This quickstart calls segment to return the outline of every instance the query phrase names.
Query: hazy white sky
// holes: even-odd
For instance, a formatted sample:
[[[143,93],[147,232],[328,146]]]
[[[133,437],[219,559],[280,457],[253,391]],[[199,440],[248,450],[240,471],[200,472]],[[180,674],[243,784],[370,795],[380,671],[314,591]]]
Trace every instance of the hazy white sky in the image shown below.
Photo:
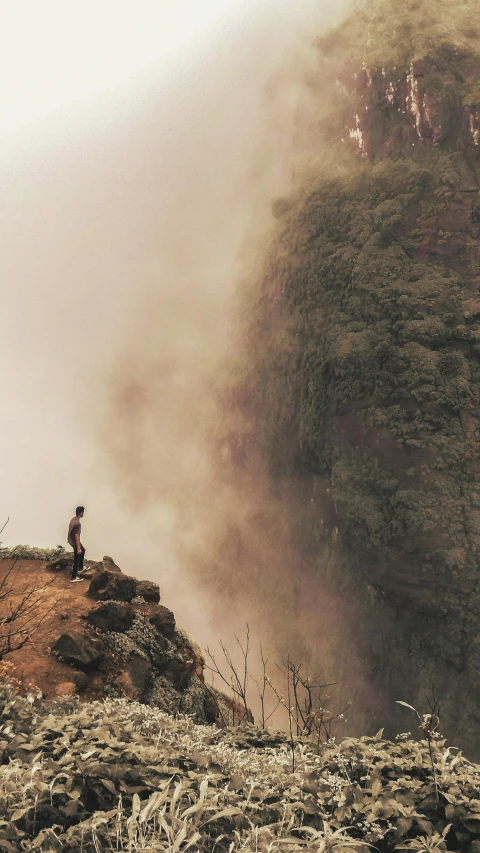
[[[0,132],[10,134],[33,119],[42,118],[59,107],[71,108],[81,102],[88,102],[105,91],[117,87],[146,69],[156,66],[157,73],[164,73],[168,66],[187,59],[197,44],[209,38],[228,16],[232,6],[249,5],[242,0],[120,0],[1,0],[0,9]]]
[[[126,571],[161,581],[181,624],[208,618],[178,587],[179,569],[169,548],[170,510],[164,505],[134,517],[122,502],[115,472],[108,464],[109,400],[111,373],[137,342],[156,358],[183,351],[187,382],[190,357],[195,368],[204,342],[208,351],[233,292],[239,247],[255,220],[256,204],[275,190],[281,152],[288,146],[290,114],[297,84],[289,84],[293,57],[308,49],[310,37],[340,12],[319,0],[171,0],[0,0],[0,294],[0,440],[1,460],[0,525],[10,515],[3,542],[50,546],[65,542],[65,528],[77,502],[85,504],[84,538],[90,558],[111,554]],[[175,419],[182,415],[173,408],[164,413],[175,433]],[[172,315],[172,329],[164,323]]]

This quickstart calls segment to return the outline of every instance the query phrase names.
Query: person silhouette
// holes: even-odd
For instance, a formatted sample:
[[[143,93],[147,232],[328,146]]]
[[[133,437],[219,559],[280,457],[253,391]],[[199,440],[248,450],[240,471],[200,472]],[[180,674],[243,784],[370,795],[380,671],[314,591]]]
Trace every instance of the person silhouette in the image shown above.
[[[84,571],[83,565],[85,550],[80,540],[81,528],[81,520],[84,515],[84,506],[76,506],[75,515],[69,522],[67,541],[74,550],[74,558],[71,582],[80,582],[85,579],[77,576]]]

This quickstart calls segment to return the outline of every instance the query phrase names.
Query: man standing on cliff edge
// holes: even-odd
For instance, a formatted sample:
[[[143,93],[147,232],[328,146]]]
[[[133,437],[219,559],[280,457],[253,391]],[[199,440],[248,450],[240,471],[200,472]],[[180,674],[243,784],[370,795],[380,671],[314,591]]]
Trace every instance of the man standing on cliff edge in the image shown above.
[[[81,520],[84,514],[84,506],[77,506],[75,515],[71,520],[69,524],[67,541],[74,550],[74,558],[71,582],[80,582],[85,579],[77,576],[83,572],[83,562],[85,553],[85,549],[81,543],[80,539],[81,529]]]

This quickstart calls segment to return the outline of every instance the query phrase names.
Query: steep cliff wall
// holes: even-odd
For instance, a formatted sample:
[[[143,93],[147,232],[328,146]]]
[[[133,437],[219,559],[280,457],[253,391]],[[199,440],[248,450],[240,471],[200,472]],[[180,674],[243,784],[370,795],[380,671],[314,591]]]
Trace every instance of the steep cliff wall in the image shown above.
[[[446,734],[478,758],[480,650],[480,468],[480,54],[475,26],[475,3],[461,3],[453,10],[440,0],[415,4],[375,4],[370,11],[357,10],[344,27],[319,43],[319,81],[334,94],[316,135],[323,159],[311,163],[309,177],[291,198],[278,201],[273,209],[280,223],[255,310],[251,339],[257,341],[251,395],[258,413],[257,436],[274,478],[301,477],[305,483],[305,506],[314,499],[321,510],[311,519],[301,547],[319,543],[318,571],[322,573],[322,547],[337,553],[338,579],[363,606],[371,678],[389,690],[392,704],[400,697],[422,705],[433,687],[440,698]]]

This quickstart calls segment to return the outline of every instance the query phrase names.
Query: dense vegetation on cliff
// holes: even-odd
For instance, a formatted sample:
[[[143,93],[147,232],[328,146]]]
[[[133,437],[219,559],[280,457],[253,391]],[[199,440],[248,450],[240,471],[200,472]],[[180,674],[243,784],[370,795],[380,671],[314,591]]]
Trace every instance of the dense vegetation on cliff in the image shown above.
[[[300,475],[320,494],[318,527],[333,536],[352,576],[375,584],[387,601],[406,606],[402,619],[411,618],[395,653],[377,662],[384,675],[409,668],[418,693],[434,681],[446,690],[447,715],[466,742],[475,743],[480,725],[477,708],[480,653],[478,570],[480,551],[479,423],[480,413],[480,57],[475,3],[425,2],[361,6],[341,27],[319,42],[317,150],[301,168],[297,190],[273,206],[279,225],[252,312],[249,353],[253,353],[251,410],[258,413],[254,431],[274,480]],[[310,541],[320,541],[312,525]]]
[[[352,175],[338,179],[326,178],[289,217],[281,236],[281,254],[274,259],[271,272],[285,322],[277,333],[270,333],[268,350],[263,350],[258,390],[266,416],[264,446],[280,466],[331,473],[335,503],[345,506],[346,529],[368,544],[384,549],[400,538],[437,530],[440,506],[442,521],[458,514],[458,488],[475,488],[471,470],[475,450],[469,446],[460,417],[463,408],[473,411],[480,405],[477,316],[464,317],[474,295],[456,271],[421,257],[426,232],[462,185],[462,175],[453,156],[430,152],[417,158],[363,165]],[[266,329],[275,310],[268,295],[261,306]],[[437,555],[436,566],[442,569],[447,559],[444,548]],[[463,532],[458,529],[452,543],[458,549]],[[408,221],[418,226],[402,233]],[[469,510],[480,508],[477,495]]]
[[[400,65],[424,57],[432,47],[447,43],[456,48],[477,51],[480,35],[480,27],[478,19],[478,8],[474,0],[461,0],[453,4],[448,0],[402,0],[394,6],[384,0],[373,0],[369,3],[357,2],[355,10],[343,24],[318,41],[324,51],[334,52],[354,62],[364,63],[369,66],[380,65],[393,61]]]

